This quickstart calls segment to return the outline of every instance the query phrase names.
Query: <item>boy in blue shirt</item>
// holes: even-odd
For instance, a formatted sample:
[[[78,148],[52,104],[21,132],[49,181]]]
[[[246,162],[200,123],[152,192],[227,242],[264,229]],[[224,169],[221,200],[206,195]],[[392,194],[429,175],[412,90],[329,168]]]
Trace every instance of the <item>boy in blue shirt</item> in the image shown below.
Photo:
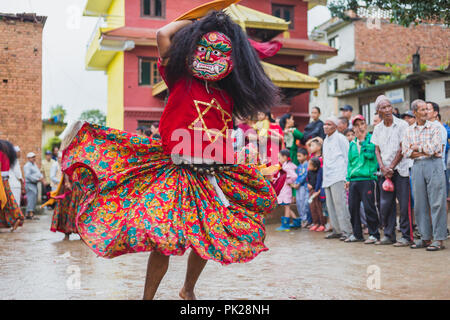
[[[294,220],[292,226],[293,228],[306,227],[311,224],[312,220],[308,202],[309,193],[306,180],[307,176],[308,162],[308,154],[307,150],[302,148],[297,151],[297,157],[299,164],[296,170],[297,178],[293,186],[296,190],[296,204],[297,208],[300,218]]]

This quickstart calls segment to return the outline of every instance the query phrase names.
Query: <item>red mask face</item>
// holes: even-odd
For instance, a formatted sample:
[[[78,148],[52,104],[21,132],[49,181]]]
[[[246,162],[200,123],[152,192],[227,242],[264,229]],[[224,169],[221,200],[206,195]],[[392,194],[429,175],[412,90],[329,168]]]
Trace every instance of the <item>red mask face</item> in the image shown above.
[[[217,81],[222,79],[229,75],[233,68],[232,57],[231,59],[232,49],[232,44],[230,39],[225,34],[215,31],[203,35],[197,45],[197,49],[194,55],[191,70],[193,76],[199,79],[211,81]]]

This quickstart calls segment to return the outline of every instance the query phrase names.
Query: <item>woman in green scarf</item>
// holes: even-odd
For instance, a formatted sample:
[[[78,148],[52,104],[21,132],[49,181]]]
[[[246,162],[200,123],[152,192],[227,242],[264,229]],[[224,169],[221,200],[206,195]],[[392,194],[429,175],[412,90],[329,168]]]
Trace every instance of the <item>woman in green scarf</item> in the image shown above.
[[[282,116],[280,120],[280,125],[283,130],[284,134],[284,139],[286,148],[290,150],[290,156],[291,160],[297,167],[299,163],[297,159],[297,141],[303,140],[304,134],[295,127],[294,119],[292,114],[289,113]]]

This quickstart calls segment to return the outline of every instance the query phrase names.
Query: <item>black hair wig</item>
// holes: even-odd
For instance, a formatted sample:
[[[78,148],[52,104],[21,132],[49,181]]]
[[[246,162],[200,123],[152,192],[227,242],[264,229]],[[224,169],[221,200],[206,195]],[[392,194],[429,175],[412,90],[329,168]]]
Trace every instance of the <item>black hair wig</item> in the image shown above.
[[[288,113],[286,114],[284,114],[280,119],[280,128],[281,126],[282,130],[285,130],[287,118],[288,119],[292,117],[292,114]]]
[[[188,68],[191,64],[198,43],[203,35],[212,31],[220,32],[229,37],[232,43],[232,58],[234,67],[231,73],[225,78],[216,82],[220,89],[225,90],[232,98],[234,103],[233,114],[241,119],[253,117],[258,111],[267,112],[279,102],[279,90],[266,75],[256,52],[249,42],[246,34],[239,25],[233,22],[230,17],[221,11],[212,11],[206,16],[181,29],[173,36],[167,58],[169,58],[166,68],[166,76],[170,88],[180,77],[193,78]]]
[[[9,141],[5,140],[0,140],[0,151],[2,152],[6,155],[10,162],[10,166],[13,166],[15,163],[17,159],[17,154],[14,148],[14,147]]]

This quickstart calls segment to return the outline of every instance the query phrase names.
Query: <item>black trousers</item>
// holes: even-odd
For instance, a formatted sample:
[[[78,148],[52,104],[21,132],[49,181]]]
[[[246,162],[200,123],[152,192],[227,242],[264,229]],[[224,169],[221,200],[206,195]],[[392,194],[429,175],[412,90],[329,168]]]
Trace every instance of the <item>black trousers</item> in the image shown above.
[[[360,207],[361,201],[362,201],[366,217],[369,234],[379,239],[380,238],[378,212],[375,203],[376,181],[370,180],[363,181],[354,181],[350,182],[349,191],[349,196],[348,200],[352,226],[353,230],[353,235],[358,239],[364,239],[361,224]]]
[[[400,218],[400,229],[403,238],[410,240],[410,227],[409,212],[410,186],[409,177],[401,177],[395,169],[392,179],[391,179],[394,185],[394,192],[387,192],[380,188],[380,212],[384,228],[384,235],[390,238],[394,243],[396,240],[396,212],[397,214],[396,199],[399,201]],[[380,187],[385,182],[385,178],[381,176],[380,183]]]

